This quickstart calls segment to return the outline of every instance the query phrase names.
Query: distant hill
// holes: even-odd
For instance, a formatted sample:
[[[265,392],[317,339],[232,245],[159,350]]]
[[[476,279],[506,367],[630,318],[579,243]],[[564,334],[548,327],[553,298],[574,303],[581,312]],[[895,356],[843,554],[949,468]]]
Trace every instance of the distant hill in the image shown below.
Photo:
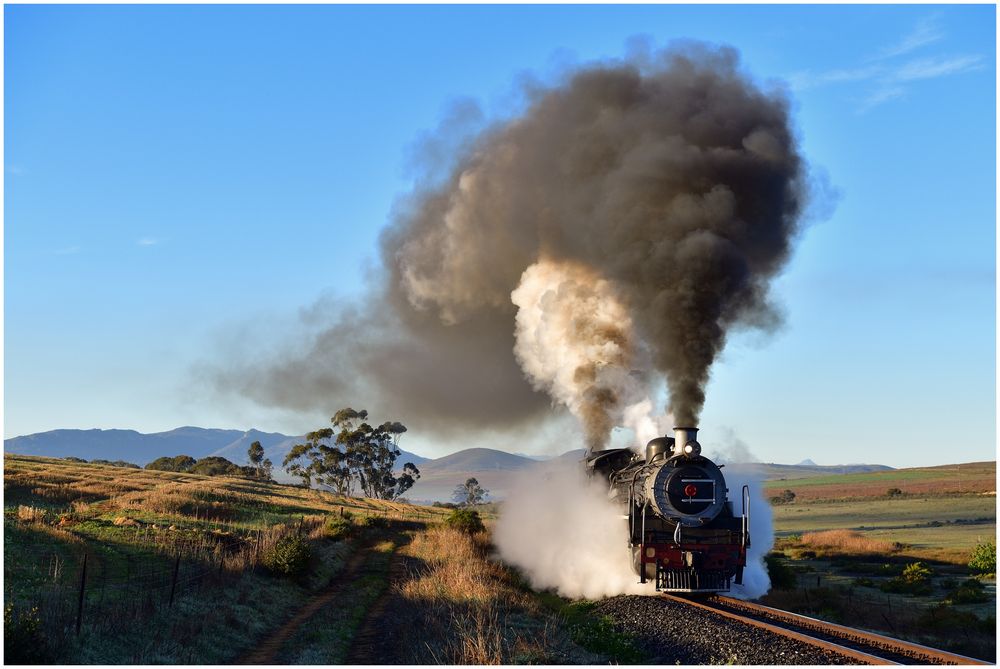
[[[238,464],[248,463],[247,450],[252,442],[260,441],[265,451],[265,457],[271,459],[275,467],[275,478],[280,481],[292,480],[279,466],[293,445],[302,441],[304,437],[264,432],[253,429],[247,431],[214,429],[186,426],[165,432],[144,434],[133,430],[67,429],[49,431],[4,440],[4,452],[62,458],[70,456],[86,459],[124,460],[143,466],[161,456],[189,455],[197,459],[209,456],[220,456]],[[398,463],[412,462],[419,465],[428,459],[403,450]]]
[[[536,461],[532,459],[498,450],[485,448],[470,448],[435,459],[426,462],[422,470],[441,472],[487,471],[492,470],[497,471],[518,470],[533,465]]]
[[[274,477],[285,482],[294,480],[279,466],[293,445],[302,441],[303,437],[264,432],[254,429],[243,431],[186,426],[165,432],[145,434],[132,430],[56,430],[4,440],[4,449],[7,453],[60,457],[74,456],[86,459],[125,460],[142,466],[159,457],[185,454],[194,457],[221,456],[239,464],[247,464],[247,450],[252,441],[261,441],[265,454],[275,464]],[[404,450],[397,463],[413,462],[420,469],[421,477],[407,495],[409,499],[426,502],[450,500],[456,486],[473,476],[490,492],[490,499],[497,500],[504,498],[513,485],[518,472],[546,461],[559,460],[578,462],[586,455],[583,449],[572,450],[555,457],[531,456],[484,448],[470,448],[435,459],[429,459]],[[773,481],[795,479],[827,475],[890,471],[888,466],[863,464],[820,466],[806,460],[797,465],[766,463],[752,463],[745,466],[758,472],[762,479]]]
[[[768,480],[796,479],[821,475],[848,474],[889,471],[895,469],[885,465],[867,464],[832,465],[828,466],[816,465],[787,465],[771,463],[747,463],[740,466],[759,472],[763,479]]]

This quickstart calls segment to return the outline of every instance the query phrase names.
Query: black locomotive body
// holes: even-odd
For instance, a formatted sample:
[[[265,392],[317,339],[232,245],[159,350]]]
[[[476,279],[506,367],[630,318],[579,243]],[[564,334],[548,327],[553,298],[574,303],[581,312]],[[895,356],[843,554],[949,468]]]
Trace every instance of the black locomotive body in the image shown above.
[[[593,452],[585,459],[588,471],[608,482],[610,496],[627,508],[633,567],[642,582],[655,581],[657,591],[704,593],[729,591],[732,583],[741,584],[749,544],[749,489],[744,485],[742,492],[742,515],[736,515],[720,467],[700,454],[700,446],[695,439],[697,428],[675,428],[675,437],[659,437],[648,442],[645,458],[628,449],[612,449]]]

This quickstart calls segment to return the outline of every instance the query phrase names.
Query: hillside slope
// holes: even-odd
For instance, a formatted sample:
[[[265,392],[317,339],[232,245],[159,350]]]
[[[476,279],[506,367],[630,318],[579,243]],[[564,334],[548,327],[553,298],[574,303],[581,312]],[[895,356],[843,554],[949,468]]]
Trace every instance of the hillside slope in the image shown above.
[[[122,460],[142,466],[160,457],[184,454],[198,459],[209,456],[220,456],[238,464],[248,464],[247,450],[252,442],[259,441],[264,448],[265,454],[275,465],[275,477],[282,482],[292,480],[280,468],[281,463],[293,445],[302,441],[304,437],[264,432],[254,429],[245,431],[184,426],[173,430],[157,433],[141,433],[133,430],[63,429],[4,439],[4,452],[54,458],[77,457],[87,460],[102,459],[111,461]],[[403,450],[399,462],[425,463],[427,458]]]

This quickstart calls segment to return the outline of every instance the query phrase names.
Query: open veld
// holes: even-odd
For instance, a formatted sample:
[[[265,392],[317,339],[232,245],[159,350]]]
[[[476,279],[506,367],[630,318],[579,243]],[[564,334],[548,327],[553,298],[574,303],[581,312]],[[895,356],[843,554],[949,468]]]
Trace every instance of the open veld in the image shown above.
[[[8,454],[4,474],[5,659],[9,662],[93,663],[454,663],[632,663],[647,660],[632,642],[628,630],[592,613],[594,605],[532,591],[517,572],[493,561],[488,529],[469,533],[445,524],[446,509],[339,496],[323,491],[248,479],[141,470]],[[777,539],[769,564],[775,588],[762,600],[767,604],[988,659],[995,658],[995,576],[975,576],[966,565],[976,545],[995,536],[995,464],[967,465],[768,481]]]
[[[531,592],[517,573],[489,560],[489,533],[462,531],[442,523],[446,510],[339,496],[320,491],[248,479],[159,472],[7,454],[4,475],[5,661],[100,664],[135,663],[453,663],[601,663],[639,659],[627,641],[589,616],[587,607]]]
[[[996,539],[996,462],[955,465],[770,481],[764,487],[772,502],[776,538],[772,574],[776,587],[763,599],[766,604],[850,625],[862,627],[987,659],[995,659],[996,574],[974,578],[967,565],[976,546]],[[785,490],[795,493],[791,501],[779,500]],[[783,578],[774,578],[774,571],[781,570]]]

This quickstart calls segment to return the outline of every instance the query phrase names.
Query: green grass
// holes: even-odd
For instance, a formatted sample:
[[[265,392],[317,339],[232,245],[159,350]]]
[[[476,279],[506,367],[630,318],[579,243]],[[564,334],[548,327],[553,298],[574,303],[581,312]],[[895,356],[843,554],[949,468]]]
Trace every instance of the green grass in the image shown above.
[[[363,575],[351,583],[349,590],[331,602],[305,623],[283,646],[277,659],[278,664],[343,664],[350,649],[352,641],[368,610],[385,591],[388,584],[389,561],[396,544],[389,542],[384,542],[370,551]]]
[[[764,485],[768,491],[779,490],[789,487],[795,488],[831,485],[844,486],[855,484],[869,484],[873,483],[884,484],[887,488],[892,487],[894,482],[939,481],[955,481],[971,477],[988,477],[995,476],[995,462],[984,462],[982,463],[966,463],[959,465],[946,465],[934,467],[912,468],[871,472],[836,474],[767,481]]]
[[[905,554],[955,562],[964,562],[977,542],[996,534],[995,498],[979,496],[949,496],[945,497],[910,497],[887,499],[874,503],[868,498],[854,501],[814,501],[773,507],[774,528],[778,537],[830,529],[854,529],[876,538],[906,544]]]
[[[592,611],[596,603],[588,601],[579,601],[565,605],[561,611],[566,621],[572,641],[589,651],[608,657],[611,662],[618,664],[641,664],[649,658],[635,644],[631,637],[619,631],[611,617],[597,615]]]

